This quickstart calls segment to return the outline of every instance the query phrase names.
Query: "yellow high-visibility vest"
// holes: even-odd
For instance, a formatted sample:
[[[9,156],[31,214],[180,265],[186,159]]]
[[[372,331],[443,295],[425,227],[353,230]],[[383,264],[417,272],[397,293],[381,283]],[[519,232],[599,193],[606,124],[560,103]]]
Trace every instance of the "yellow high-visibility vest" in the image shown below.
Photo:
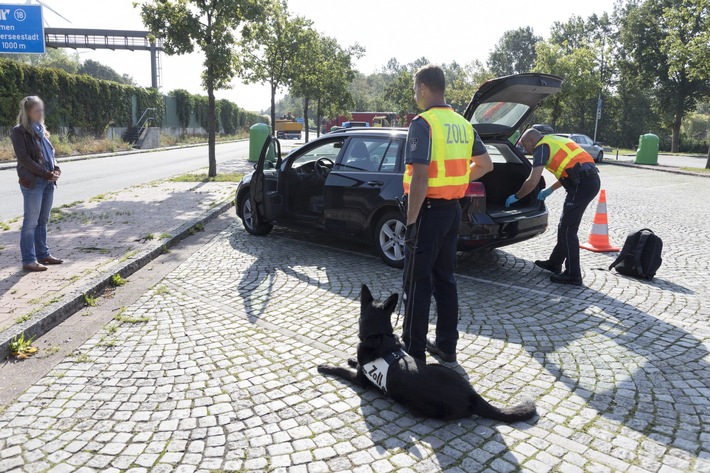
[[[428,175],[427,198],[452,200],[464,197],[469,183],[471,158],[475,135],[474,130],[470,122],[449,107],[433,107],[418,116],[429,124],[431,132],[431,154]],[[408,195],[413,171],[412,164],[407,164],[403,179],[404,193]]]
[[[576,143],[572,140],[564,137],[553,135],[546,135],[537,143],[536,148],[544,144],[548,145],[550,149],[550,154],[545,167],[552,173],[553,173],[558,180],[567,177],[566,170],[572,168],[578,163],[594,163],[594,159]]]

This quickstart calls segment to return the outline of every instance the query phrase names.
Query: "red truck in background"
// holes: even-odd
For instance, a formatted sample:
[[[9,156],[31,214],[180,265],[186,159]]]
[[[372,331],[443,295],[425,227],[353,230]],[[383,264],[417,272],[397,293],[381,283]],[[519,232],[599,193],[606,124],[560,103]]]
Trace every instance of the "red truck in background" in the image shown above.
[[[412,113],[407,114],[404,123],[401,123],[396,113],[392,112],[350,112],[350,117],[343,115],[337,117],[333,119],[328,119],[324,118],[321,123],[321,129],[322,133],[327,133],[331,131],[332,127],[347,127],[349,123],[356,123],[356,126],[383,127],[408,127],[412,120],[417,115]]]

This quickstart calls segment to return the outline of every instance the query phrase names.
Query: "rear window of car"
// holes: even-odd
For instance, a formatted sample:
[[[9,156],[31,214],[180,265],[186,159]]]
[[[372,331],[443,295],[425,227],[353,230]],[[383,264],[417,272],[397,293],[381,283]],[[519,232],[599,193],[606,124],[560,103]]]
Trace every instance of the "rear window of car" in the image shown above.
[[[524,104],[509,102],[487,102],[479,105],[470,120],[472,124],[492,124],[510,127],[515,125],[528,111],[530,107]]]
[[[521,163],[520,159],[508,146],[501,144],[485,144],[486,148],[491,159],[494,164],[517,163]]]

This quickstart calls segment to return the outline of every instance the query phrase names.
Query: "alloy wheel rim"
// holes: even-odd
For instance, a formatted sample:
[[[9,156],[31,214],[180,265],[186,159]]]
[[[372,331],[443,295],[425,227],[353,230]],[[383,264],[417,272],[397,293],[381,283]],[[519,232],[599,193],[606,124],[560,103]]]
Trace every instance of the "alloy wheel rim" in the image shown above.
[[[379,236],[379,242],[381,250],[386,257],[392,261],[401,261],[404,257],[404,243],[406,230],[406,226],[400,221],[396,219],[390,219],[382,227]]]
[[[247,198],[243,206],[243,219],[246,226],[251,229],[253,228],[253,214],[250,200]]]

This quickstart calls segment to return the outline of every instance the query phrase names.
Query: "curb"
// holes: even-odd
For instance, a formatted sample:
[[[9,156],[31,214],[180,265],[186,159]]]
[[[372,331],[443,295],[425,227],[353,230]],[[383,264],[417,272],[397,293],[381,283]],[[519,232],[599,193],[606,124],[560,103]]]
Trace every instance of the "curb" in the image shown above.
[[[61,164],[68,162],[80,161],[130,155],[143,154],[155,152],[159,152],[192,148],[209,145],[206,143],[196,143],[194,144],[190,144],[142,150],[135,150],[123,151],[112,153],[106,153],[82,155],[70,156],[56,159],[57,163]],[[16,167],[16,162],[12,160],[7,162],[0,164],[0,171],[4,170],[13,169]],[[246,137],[245,139],[222,141],[216,143],[216,145],[225,144],[244,142],[250,140]]]
[[[681,175],[708,178],[710,178],[710,173],[697,173],[689,171],[684,171],[676,168],[672,168],[666,167],[660,165],[656,165],[656,167],[650,167],[654,165],[638,165],[634,163],[626,162],[621,162],[609,160],[605,160],[600,164],[608,164],[625,167],[648,170],[658,172],[662,172]]]
[[[100,274],[90,279],[86,283],[67,294],[59,301],[43,309],[21,324],[15,324],[0,334],[0,359],[4,359],[9,356],[9,345],[12,340],[23,333],[28,337],[38,338],[86,306],[84,299],[85,294],[98,294],[105,289],[110,286],[111,277],[118,273],[125,278],[136,272],[153,260],[163,254],[163,246],[171,247],[187,237],[196,225],[205,224],[228,210],[234,205],[234,201],[230,199],[217,206],[191,222],[187,222],[179,227],[171,238],[162,241],[153,248],[146,249],[127,261],[116,261]]]

